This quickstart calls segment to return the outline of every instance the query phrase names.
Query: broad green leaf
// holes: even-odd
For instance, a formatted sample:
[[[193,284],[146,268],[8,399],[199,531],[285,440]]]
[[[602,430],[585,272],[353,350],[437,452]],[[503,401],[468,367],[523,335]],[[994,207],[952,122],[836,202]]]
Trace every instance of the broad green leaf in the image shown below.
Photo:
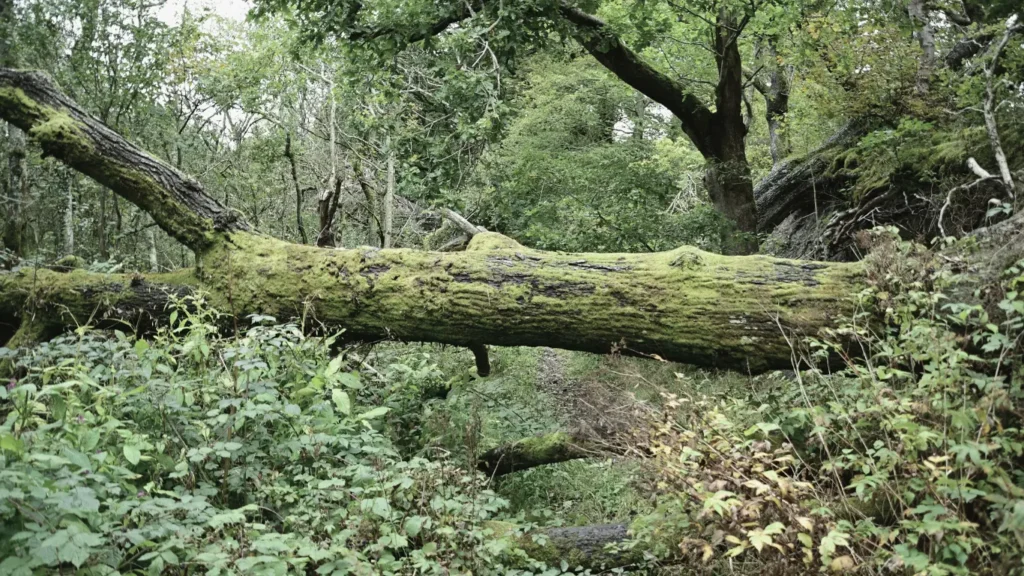
[[[338,411],[347,416],[351,415],[351,406],[349,396],[345,391],[338,389],[334,389],[332,392],[332,400]]]
[[[123,453],[125,458],[133,465],[137,465],[141,459],[141,453],[139,449],[135,446],[126,444],[123,449]]]
[[[361,414],[355,417],[358,420],[369,420],[377,418],[383,416],[389,412],[389,407],[377,407]]]

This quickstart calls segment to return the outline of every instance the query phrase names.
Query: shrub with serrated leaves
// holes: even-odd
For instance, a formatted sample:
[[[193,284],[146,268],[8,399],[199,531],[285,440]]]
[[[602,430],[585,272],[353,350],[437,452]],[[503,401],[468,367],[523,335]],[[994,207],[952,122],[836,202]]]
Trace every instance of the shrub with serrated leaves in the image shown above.
[[[510,550],[508,541],[494,537],[484,524],[506,504],[483,486],[483,478],[442,461],[400,457],[380,427],[388,408],[359,405],[363,380],[343,356],[331,357],[333,338],[308,338],[294,325],[276,325],[272,318],[254,317],[250,328],[236,337],[221,338],[213,328],[213,314],[199,301],[178,308],[168,328],[150,342],[80,330],[32,349],[0,351],[18,372],[0,391],[0,574],[76,573],[87,574],[284,574],[511,573],[506,563],[524,565],[523,553]]]

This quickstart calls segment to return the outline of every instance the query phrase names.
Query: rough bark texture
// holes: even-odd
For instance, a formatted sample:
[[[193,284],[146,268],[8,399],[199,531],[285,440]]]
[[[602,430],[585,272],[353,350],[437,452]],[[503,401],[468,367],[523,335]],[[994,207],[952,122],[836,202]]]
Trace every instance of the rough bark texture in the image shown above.
[[[778,166],[790,153],[789,139],[786,133],[784,124],[788,111],[791,69],[780,61],[777,50],[777,37],[772,36],[765,42],[763,52],[766,79],[754,72],[743,72],[753,86],[764,98],[766,105],[765,116],[769,131],[769,144],[774,166]]]
[[[558,566],[564,560],[572,571],[579,567],[599,573],[603,570],[627,567],[643,563],[646,547],[642,542],[630,547],[621,546],[630,541],[630,528],[625,523],[608,524],[544,529],[536,533],[522,534],[513,538],[514,543],[533,559],[541,561],[553,566]],[[509,535],[518,528],[513,524],[501,522],[489,522],[488,527],[498,536]]]
[[[604,353],[618,350],[624,353],[653,354],[675,361],[757,372],[791,365],[790,349],[780,327],[811,335],[851,310],[850,296],[864,279],[861,265],[799,262],[765,257],[726,257],[687,247],[655,254],[570,254],[533,251],[495,233],[478,234],[464,253],[439,253],[400,249],[321,250],[236,231],[204,253],[198,280],[181,273],[172,281],[160,275],[152,280],[176,289],[201,283],[214,306],[239,318],[258,313],[285,319],[311,313],[321,323],[344,328],[352,338],[443,342],[463,346],[479,344],[545,346]],[[47,293],[35,298],[32,276],[21,273],[5,280],[2,298],[71,303],[69,309],[79,321],[97,309],[119,314],[122,308],[110,308],[106,281],[129,282],[132,278],[74,273],[60,282],[46,283]],[[51,319],[73,325],[70,317]]]
[[[13,125],[0,126],[0,132],[7,140],[7,179],[0,184],[0,190],[6,198],[3,225],[0,225],[0,242],[15,255],[20,255],[22,251],[22,233],[21,204],[25,189],[26,144],[23,132]],[[14,0],[0,0],[0,67],[11,67],[15,66],[14,48],[12,40],[14,27]]]
[[[196,181],[137,148],[109,128],[90,116],[68,97],[64,95],[48,77],[39,73],[0,69],[0,116],[26,132],[43,148],[45,154],[53,156],[112,190],[151,214],[168,234],[196,250],[213,244],[215,231],[245,230],[249,227],[233,213],[203,191]]]
[[[331,179],[331,186],[321,191],[318,197],[318,212],[319,230],[316,240],[317,247],[334,247],[336,243],[333,223],[342,197],[342,180],[335,175]]]
[[[198,184],[144,153],[83,113],[41,75],[0,70],[0,115],[19,123],[61,160],[112,185],[115,191],[144,209],[164,229],[197,248],[197,278],[184,274],[156,279],[175,291],[201,283],[215,306],[239,318],[258,313],[285,319],[311,313],[321,323],[345,328],[349,337],[443,342],[459,345],[514,345],[547,346],[604,353],[619,350],[625,353],[652,354],[687,363],[756,372],[791,366],[791,350],[781,328],[812,335],[852,309],[849,295],[860,287],[864,275],[861,265],[801,262],[763,257],[727,257],[685,247],[668,252],[645,254],[570,254],[535,251],[495,233],[476,234],[465,253],[436,253],[399,249],[323,250],[262,237],[245,231],[245,223],[231,218],[218,230],[212,224],[221,206],[207,196]],[[131,313],[122,307],[111,307],[106,281],[127,282],[131,279],[74,273],[48,287],[46,297],[31,296],[39,287],[22,273],[5,280],[4,299],[34,302],[72,302],[67,308],[79,322],[97,310],[113,315]],[[54,314],[48,321],[70,323],[73,319]]]
[[[3,244],[16,255],[22,255],[23,225],[21,207],[27,189],[26,168],[26,143],[24,133],[14,125],[7,125],[8,168],[6,185],[3,190],[8,198],[2,237]]]
[[[63,214],[63,256],[73,256],[75,247],[74,236],[74,177],[67,168],[62,168],[62,174],[63,182],[65,186],[65,208]]]
[[[238,318],[264,313],[282,319],[310,316],[328,326],[344,328],[352,338],[424,341],[461,345],[545,346],[602,353],[614,351],[650,355],[691,364],[754,372],[791,367],[791,333],[815,334],[852,310],[852,297],[866,282],[863,264],[806,262],[759,256],[725,257],[686,247],[656,254],[570,254],[532,250],[496,233],[476,233],[465,252],[445,253],[398,249],[327,250],[275,240],[246,231],[244,222],[226,217],[219,229],[213,225],[219,206],[196,183],[139,150],[85,114],[39,75],[0,70],[0,116],[18,122],[60,160],[111,183],[116,192],[150,213],[158,225],[197,248],[197,270],[149,276],[100,275],[78,271],[59,276],[32,270],[5,274],[0,281],[0,317],[31,316],[32,320],[63,326],[114,318],[135,322],[167,313],[163,293],[185,294],[201,286],[215,307]]]
[[[937,61],[935,36],[928,9],[924,0],[910,0],[907,9],[911,19],[918,27],[915,34],[922,52],[919,62],[916,78],[916,93],[923,95],[929,91],[931,78]]]
[[[292,144],[291,133],[286,134],[286,141],[284,153],[285,158],[289,161],[291,176],[295,194],[295,206],[296,226],[301,240],[303,244],[308,244],[308,239],[303,220],[303,191],[301,187],[297,169],[297,164]],[[319,241],[319,236],[317,245],[320,246]]]
[[[829,174],[829,169],[837,151],[841,151],[851,146],[867,132],[868,125],[866,121],[855,120],[848,123],[813,152],[805,156],[784,161],[773,168],[771,172],[760,181],[754,193],[758,203],[758,231],[769,232],[791,214],[814,212],[816,198],[819,210],[824,203],[822,196],[838,191],[843,186],[841,179]]]
[[[7,341],[18,331],[33,333],[55,333],[81,325],[92,325],[98,328],[110,328],[147,333],[170,313],[171,302],[194,293],[197,286],[196,278],[188,271],[144,276],[138,275],[106,275],[77,270],[66,272],[43,269],[21,269],[16,272],[0,273],[0,344]]]

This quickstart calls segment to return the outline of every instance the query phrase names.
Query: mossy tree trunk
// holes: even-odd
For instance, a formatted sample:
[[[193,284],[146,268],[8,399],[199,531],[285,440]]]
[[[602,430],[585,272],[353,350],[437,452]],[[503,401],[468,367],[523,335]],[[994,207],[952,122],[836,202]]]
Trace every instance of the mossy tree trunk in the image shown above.
[[[564,432],[557,432],[524,439],[489,450],[480,457],[477,466],[480,471],[492,477],[504,475],[536,467],[564,462],[572,460],[589,458],[602,453],[599,449],[589,447],[587,439]]]
[[[252,232],[243,219],[206,194],[196,181],[144,152],[84,112],[43,75],[0,69],[0,116],[26,131],[49,154],[91,177],[150,214],[163,230],[195,251],[198,268],[164,275],[135,276],[27,271],[1,276],[0,311],[9,321],[28,307],[34,319],[59,327],[122,318],[146,326],[139,314],[157,319],[166,312],[154,295],[202,289],[217,308],[238,318],[265,313],[282,320],[303,317],[320,326],[344,328],[350,338],[439,342],[460,345],[545,346],[602,353],[617,351],[752,373],[793,366],[792,335],[815,334],[854,310],[853,296],[866,284],[863,264],[806,262],[759,256],[721,256],[686,247],[655,254],[570,254],[531,250],[497,233],[477,233],[465,252],[441,253],[402,249],[327,250],[280,241]],[[147,295],[143,304],[137,300],[140,289]]]
[[[572,254],[535,251],[495,233],[476,234],[465,253],[436,253],[402,249],[327,250],[284,242],[253,233],[242,219],[205,193],[197,182],[142,151],[88,115],[43,75],[0,69],[0,115],[26,131],[49,154],[88,175],[148,212],[162,229],[197,252],[197,270],[145,277],[109,276],[78,272],[41,278],[41,270],[4,276],[0,307],[10,319],[29,305],[36,321],[67,326],[110,319],[137,319],[140,313],[157,318],[164,313],[152,294],[202,289],[216,307],[240,319],[252,314],[269,314],[281,319],[307,317],[318,325],[343,328],[351,338],[443,342],[462,346],[491,345],[547,346],[603,353],[615,351],[751,372],[792,366],[789,332],[813,335],[853,309],[852,296],[865,282],[862,265],[802,262],[758,256],[734,257],[715,255],[688,247],[654,254]],[[148,296],[145,307],[136,299],[143,288]]]

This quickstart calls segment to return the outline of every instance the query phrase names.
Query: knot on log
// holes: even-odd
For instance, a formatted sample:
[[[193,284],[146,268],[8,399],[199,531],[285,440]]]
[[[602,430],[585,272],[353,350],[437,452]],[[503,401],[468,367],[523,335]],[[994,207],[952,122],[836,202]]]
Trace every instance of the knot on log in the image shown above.
[[[670,266],[688,270],[697,268],[703,265],[703,259],[700,254],[688,248],[678,248],[679,254],[670,262]]]
[[[517,250],[525,248],[521,244],[510,238],[501,234],[493,232],[482,232],[473,236],[467,248],[467,251],[511,250]]]

